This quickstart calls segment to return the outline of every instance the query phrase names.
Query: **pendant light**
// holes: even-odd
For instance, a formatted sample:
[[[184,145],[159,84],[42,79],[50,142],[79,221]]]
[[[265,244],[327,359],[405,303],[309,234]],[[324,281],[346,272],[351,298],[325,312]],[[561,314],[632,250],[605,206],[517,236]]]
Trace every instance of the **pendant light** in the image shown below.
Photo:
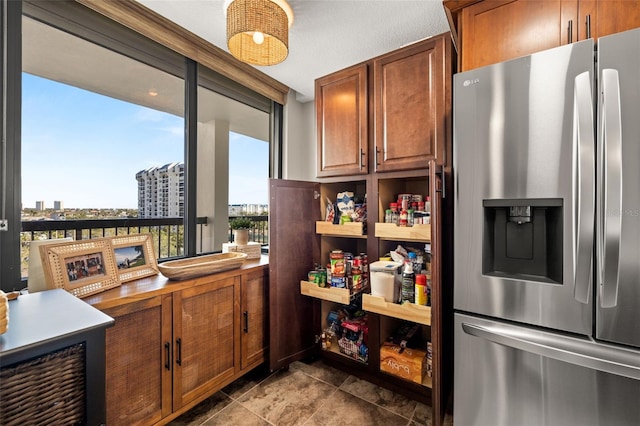
[[[263,66],[275,65],[285,60],[288,54],[288,35],[289,29],[293,22],[293,14],[291,8],[285,0],[232,0],[226,8],[227,22],[227,42],[229,51],[233,56],[246,63]]]

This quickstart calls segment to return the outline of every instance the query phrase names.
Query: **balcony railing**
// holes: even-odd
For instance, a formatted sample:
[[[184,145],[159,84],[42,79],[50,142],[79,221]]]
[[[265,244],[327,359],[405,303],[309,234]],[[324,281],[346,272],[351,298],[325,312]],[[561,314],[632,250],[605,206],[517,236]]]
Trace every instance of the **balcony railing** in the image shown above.
[[[152,233],[156,252],[159,261],[184,256],[184,227],[182,218],[166,218],[129,218],[107,219],[69,220],[38,220],[22,222],[21,239],[22,277],[27,276],[28,262],[29,242],[35,240],[50,239],[70,237],[77,240],[143,233]],[[251,216],[253,222],[249,234],[249,240],[268,245],[268,216],[262,215],[260,216]],[[198,217],[196,223],[199,240],[202,241],[204,228],[207,224],[207,217]],[[228,235],[228,241],[232,241],[232,232],[229,228]],[[197,250],[202,253],[202,245]],[[230,220],[236,216],[230,216]]]

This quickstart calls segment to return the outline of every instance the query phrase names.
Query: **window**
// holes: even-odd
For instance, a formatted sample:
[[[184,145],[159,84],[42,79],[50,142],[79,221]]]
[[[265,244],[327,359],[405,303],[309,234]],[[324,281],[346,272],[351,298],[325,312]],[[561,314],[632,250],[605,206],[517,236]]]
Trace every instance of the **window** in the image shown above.
[[[156,220],[160,216],[168,222],[167,242],[158,242],[157,251],[160,259],[220,250],[219,245],[203,246],[203,237],[195,250],[186,242],[190,235],[203,235],[203,227],[226,228],[228,206],[224,206],[225,216],[198,216],[195,206],[206,205],[206,192],[229,194],[229,164],[225,176],[216,175],[216,181],[195,178],[196,171],[212,165],[196,157],[200,149],[211,142],[199,132],[191,132],[186,116],[211,121],[210,111],[197,111],[214,104],[226,115],[228,139],[249,137],[259,142],[266,154],[259,169],[266,171],[277,156],[271,148],[272,105],[280,112],[279,105],[135,33],[72,1],[34,2],[28,1],[4,3],[2,11],[10,23],[1,34],[8,42],[8,67],[1,72],[10,79],[5,97],[9,144],[0,176],[9,208],[9,223],[22,225],[22,233],[12,226],[12,233],[0,232],[0,280],[5,291],[20,288],[14,266],[26,269],[25,243],[33,238],[71,236],[77,238],[88,238],[116,233],[145,232],[145,228],[129,229],[120,225],[135,219]],[[107,209],[113,228],[96,230],[94,226],[65,226],[77,219],[92,219],[103,213]],[[205,102],[194,104],[184,94],[200,92]],[[259,134],[247,133],[240,123],[258,124]],[[51,219],[61,223],[59,231],[44,226]],[[23,223],[20,213],[23,206],[26,215]],[[204,128],[207,121],[200,121],[197,127]]]
[[[200,70],[198,92],[197,213],[199,217],[205,216],[215,218],[215,223],[205,228],[199,236],[201,251],[221,251],[223,243],[229,242],[228,217],[252,213],[256,218],[250,237],[251,241],[266,243],[267,227],[266,217],[255,214],[252,205],[267,205],[269,166],[269,114],[262,109],[268,109],[268,103],[248,105],[229,98],[210,89],[212,87],[222,87],[221,81],[215,82],[212,75],[205,70]],[[215,191],[208,190],[215,186]]]

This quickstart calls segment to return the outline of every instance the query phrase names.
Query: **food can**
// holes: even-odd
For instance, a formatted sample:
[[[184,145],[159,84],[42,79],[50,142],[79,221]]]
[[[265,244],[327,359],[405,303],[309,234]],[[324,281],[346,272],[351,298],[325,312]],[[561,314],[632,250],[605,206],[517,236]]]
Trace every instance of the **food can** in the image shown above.
[[[345,267],[345,263],[344,254],[342,250],[333,250],[330,254],[331,276],[342,276],[346,273]]]
[[[314,283],[316,282],[317,276],[318,271],[317,270],[313,270],[308,272],[308,281]]]
[[[345,252],[344,255],[345,269],[345,273],[346,275],[350,275],[353,264],[354,255],[350,252]]]
[[[326,269],[322,268],[319,268],[316,272],[316,283],[317,283],[319,287],[326,287],[327,281],[327,273]]]
[[[361,269],[358,267],[354,267],[352,270],[351,280],[352,282],[352,287],[354,291],[358,291],[362,289],[362,276]]]
[[[331,287],[342,288],[346,288],[347,286],[347,280],[346,276],[338,276],[332,275],[331,283]]]

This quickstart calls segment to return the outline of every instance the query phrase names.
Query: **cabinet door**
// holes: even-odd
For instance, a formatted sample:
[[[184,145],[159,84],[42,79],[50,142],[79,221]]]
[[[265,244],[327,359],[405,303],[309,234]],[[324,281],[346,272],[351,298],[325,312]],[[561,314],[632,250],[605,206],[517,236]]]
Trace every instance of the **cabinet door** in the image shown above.
[[[106,391],[107,425],[144,425],[156,423],[171,412],[171,364],[170,360],[171,330],[171,295],[163,295],[103,311],[116,319],[115,326],[107,329],[106,336]]]
[[[575,1],[547,0],[522,0],[500,1],[488,0],[473,4],[463,9],[460,25],[460,33],[462,49],[462,62],[461,71],[464,71],[491,64],[500,62],[558,46],[577,40],[577,35],[570,35],[569,26],[573,29],[573,34],[577,25],[576,18],[573,14]]]
[[[368,136],[367,101],[367,65],[363,64],[343,70],[317,80],[315,84],[316,119],[317,126],[318,162],[317,177],[363,174],[368,173],[367,158]]]
[[[580,0],[579,5],[579,19],[580,25],[583,30],[578,32],[581,40],[586,39],[591,37],[596,38],[640,27],[640,1],[636,0]]]
[[[213,390],[229,381],[239,369],[240,353],[239,337],[235,331],[240,321],[240,277],[231,277],[201,284],[196,280],[194,286],[173,294],[174,351],[174,370],[173,407],[174,411],[196,398]]]
[[[440,165],[444,160],[444,152],[447,117],[446,111],[450,72],[450,38],[448,34],[436,37],[381,57],[374,61],[375,158],[375,167],[377,172],[426,168],[429,160],[436,160]]]
[[[268,296],[268,270],[265,268],[246,274],[241,277],[242,282],[241,289],[242,311],[241,328],[241,369],[253,368],[263,362],[265,358],[266,347],[268,346],[267,338],[268,312],[267,306]]]
[[[319,307],[312,298],[301,295],[300,283],[320,258],[320,241],[315,232],[315,221],[320,218],[320,185],[316,183],[287,180],[270,179],[269,253],[269,364],[271,371],[285,367],[291,363],[312,354],[316,348],[315,337],[319,320]]]

